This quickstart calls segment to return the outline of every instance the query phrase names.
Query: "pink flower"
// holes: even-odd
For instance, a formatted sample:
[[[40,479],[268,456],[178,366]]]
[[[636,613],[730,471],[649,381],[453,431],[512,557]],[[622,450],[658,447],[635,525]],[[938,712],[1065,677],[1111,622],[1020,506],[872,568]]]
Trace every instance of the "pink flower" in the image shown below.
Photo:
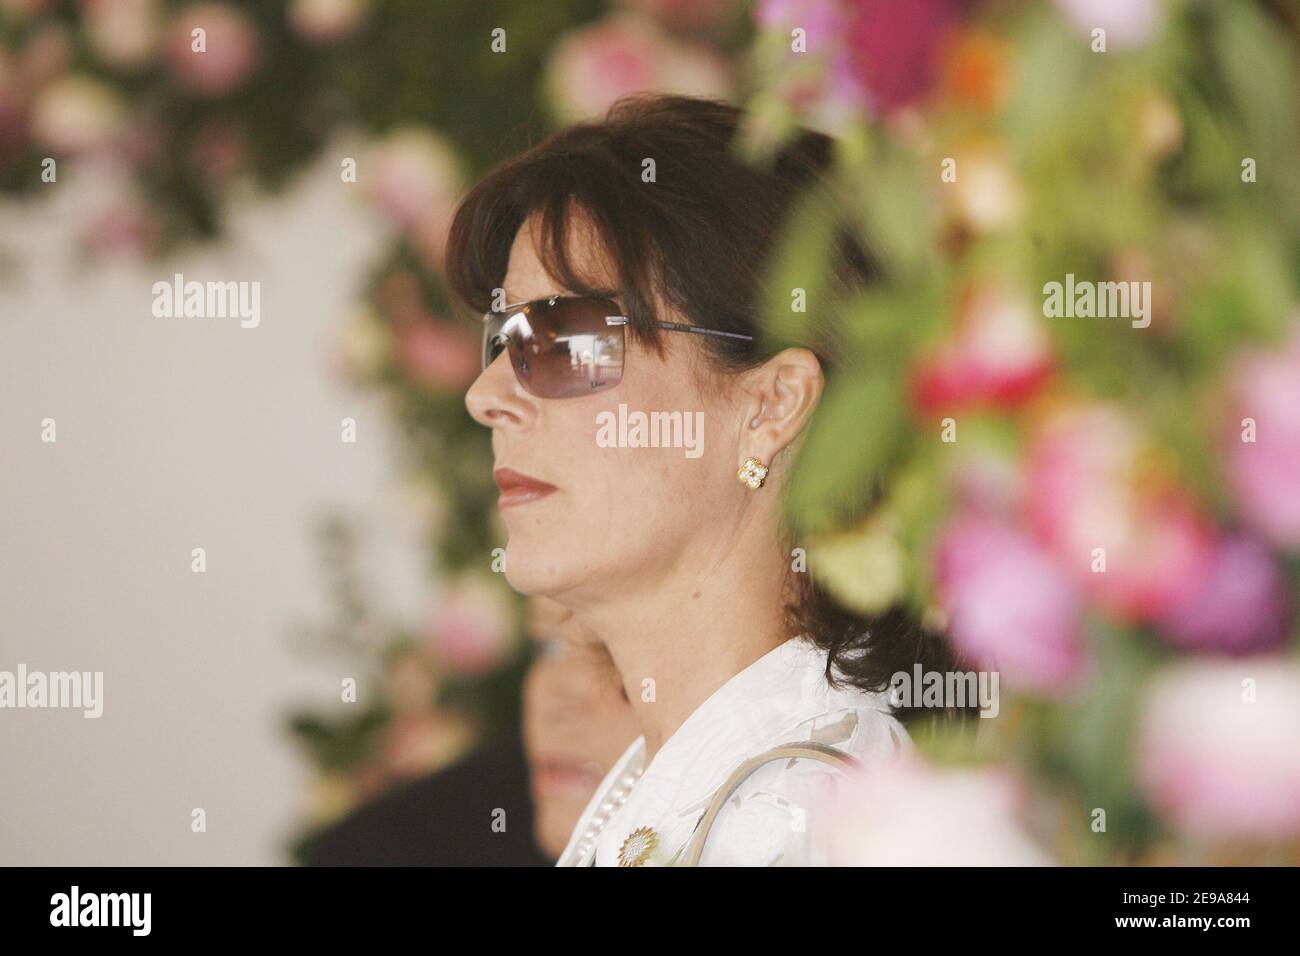
[[[462,180],[458,158],[448,143],[424,127],[408,126],[396,128],[371,146],[360,165],[359,178],[367,194],[387,220],[403,232],[430,265],[439,265]]]
[[[885,114],[917,101],[930,91],[938,76],[942,45],[957,25],[965,4],[962,0],[909,0],[905,4],[892,0],[858,0],[851,6],[852,20],[847,40],[852,66],[861,85],[868,93],[872,111],[877,114]]]
[[[82,0],[87,40],[99,59],[110,67],[127,70],[138,69],[150,61],[156,52],[161,31],[158,0]]]
[[[982,517],[964,516],[953,521],[941,536],[934,561],[938,602],[947,615],[949,636],[958,652],[981,668],[998,670],[1012,684],[1034,692],[1053,694],[1068,690],[1083,674],[1085,660],[1080,635],[1081,598],[1067,574],[1025,534],[1006,523]]]
[[[126,108],[115,92],[100,81],[85,76],[71,75],[51,83],[37,97],[33,107],[31,123],[32,133],[38,143],[56,152],[74,154],[96,150],[111,145],[120,137],[126,127]]]
[[[182,87],[204,96],[219,96],[231,92],[243,84],[255,67],[260,55],[260,45],[255,30],[246,15],[225,4],[206,2],[188,7],[174,18],[168,29],[164,44],[164,54],[171,73]],[[195,30],[203,30],[202,34],[195,36]]]
[[[1291,550],[1300,549],[1300,325],[1295,326],[1285,347],[1276,353],[1253,352],[1239,361],[1233,371],[1231,407],[1236,411],[1226,449],[1227,471],[1244,520],[1265,539],[1280,547]],[[1255,441],[1243,441],[1243,418],[1252,419]]]
[[[1117,409],[1105,405],[1068,408],[1046,421],[1033,440],[1028,467],[1030,520],[1036,534],[1105,610],[1125,621],[1155,621],[1196,595],[1209,579],[1215,554],[1214,540],[1206,519],[1161,469],[1147,460],[1137,427]]]
[[[366,17],[370,0],[293,0],[288,16],[290,24],[299,35],[310,42],[322,44],[335,43],[353,34]]]
[[[1236,653],[1255,652],[1274,648],[1284,641],[1291,610],[1286,578],[1269,553],[1255,541],[1246,537],[1233,537],[1217,544],[1210,578],[1189,600],[1173,607],[1160,624],[1164,636],[1172,643],[1195,649]]]
[[[1053,866],[1049,857],[1030,840],[1020,821],[1024,797],[1017,780],[1001,769],[947,769],[934,767],[912,756],[865,770],[835,789],[825,805],[826,822],[837,837],[830,843],[831,865],[844,866]]]
[[[731,93],[731,82],[725,66],[708,48],[686,45],[671,38],[649,21],[630,15],[617,15],[570,33],[555,46],[546,69],[546,86],[554,111],[563,122],[600,117],[619,98],[636,92],[653,91],[681,93],[723,99]]]
[[[469,328],[456,322],[436,320],[414,324],[404,324],[397,329],[396,334],[398,359],[407,375],[417,384],[440,391],[463,392],[477,377],[481,370],[480,338]]]
[[[795,29],[803,29],[807,42],[807,55],[817,56],[842,47],[849,20],[848,7],[840,0],[760,0],[755,9],[755,19],[761,29],[789,35]]]
[[[1179,829],[1194,838],[1274,840],[1300,836],[1300,670],[1294,662],[1260,658],[1230,663],[1197,661],[1159,674],[1150,688],[1138,738],[1137,763],[1140,783],[1151,804]]]
[[[758,63],[756,71],[769,92],[806,125],[835,135],[852,128],[867,116],[868,99],[851,60],[846,40],[850,25],[849,7],[840,0],[760,0],[754,13],[759,29],[771,35],[771,44],[759,44],[760,55],[766,50],[767,61]],[[794,49],[796,38],[801,46]]]
[[[436,660],[455,673],[473,675],[490,671],[504,661],[514,647],[515,635],[512,616],[506,598],[499,590],[475,579],[465,579],[449,587],[436,611],[426,634],[426,641]]]
[[[1105,29],[1108,46],[1122,47],[1139,45],[1151,39],[1162,20],[1162,0],[1055,0],[1057,7],[1068,21],[1080,31],[1090,36],[1095,28]]]
[[[966,292],[959,307],[955,335],[936,352],[922,359],[912,378],[916,406],[927,412],[946,412],[983,401],[1002,408],[1017,405],[1032,395],[1052,373],[1053,365],[1047,333],[1029,300],[995,286],[982,286]]]

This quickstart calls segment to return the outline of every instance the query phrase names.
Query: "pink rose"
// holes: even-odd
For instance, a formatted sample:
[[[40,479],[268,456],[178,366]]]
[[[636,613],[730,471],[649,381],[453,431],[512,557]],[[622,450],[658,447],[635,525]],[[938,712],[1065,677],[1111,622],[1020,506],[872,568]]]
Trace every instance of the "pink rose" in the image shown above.
[[[1178,828],[1194,838],[1279,840],[1300,836],[1300,669],[1295,663],[1266,657],[1229,663],[1200,661],[1184,664],[1160,674],[1150,687],[1138,739],[1137,763],[1140,783],[1151,804]]]
[[[358,176],[366,193],[388,221],[401,230],[427,263],[434,267],[440,266],[448,230],[462,183],[459,160],[447,142],[426,128],[410,126],[395,129],[373,144],[362,159]]]
[[[446,392],[463,392],[478,376],[481,370],[481,344],[479,335],[463,324],[436,319],[416,324],[402,324],[396,329],[397,357],[404,371],[414,382],[425,387]]]
[[[1029,300],[995,286],[982,286],[966,292],[959,306],[955,332],[937,351],[922,359],[913,376],[914,401],[922,411],[945,412],[980,402],[1008,408],[1028,399],[1051,374],[1053,365],[1047,333]]]
[[[160,5],[159,0],[82,0],[87,40],[97,57],[109,67],[127,70],[138,69],[150,61],[155,54],[161,32]]]
[[[1139,429],[1118,409],[1104,405],[1069,408],[1048,419],[1034,437],[1028,464],[1030,521],[1037,535],[1105,610],[1125,621],[1153,621],[1190,599],[1209,581],[1216,548],[1207,520],[1176,485],[1146,457]],[[1104,556],[1104,569],[1095,553],[1098,548]]]
[[[1057,8],[1076,29],[1090,36],[1095,28],[1105,29],[1108,46],[1123,47],[1139,45],[1151,39],[1162,20],[1162,0],[1055,0]]]
[[[501,664],[513,649],[515,634],[512,615],[506,598],[499,589],[474,579],[465,579],[450,586],[444,594],[426,633],[426,642],[437,662],[458,674],[483,674]]]
[[[55,81],[43,89],[33,104],[31,122],[32,133],[37,142],[55,152],[73,154],[98,150],[114,144],[126,129],[127,115],[125,105],[111,88],[99,81],[85,76],[71,75]]]
[[[201,95],[218,96],[231,92],[243,84],[256,66],[260,53],[260,43],[251,22],[246,15],[225,4],[206,2],[191,6],[176,15],[168,29],[164,43],[164,54],[171,73],[182,87]],[[193,33],[201,29],[201,49],[194,49],[200,43]]]
[[[1300,550],[1300,325],[1295,326],[1285,347],[1275,353],[1252,352],[1237,362],[1232,374],[1232,406],[1235,413],[1226,447],[1227,471],[1244,520],[1263,537],[1281,548]],[[1242,420],[1248,418],[1254,422],[1255,441],[1244,441]]]
[[[1015,777],[1000,769],[951,769],[934,767],[912,756],[862,771],[834,790],[823,807],[828,825],[837,838],[830,843],[831,865],[843,866],[1053,866],[1051,859],[1028,837],[1020,821],[1025,796]]]
[[[1284,642],[1291,611],[1287,579],[1266,549],[1248,537],[1234,537],[1217,543],[1210,578],[1190,599],[1173,607],[1160,623],[1161,632],[1171,643],[1195,649],[1233,653],[1255,652],[1271,649]]]
[[[965,4],[962,0],[911,0],[903,4],[895,0],[858,0],[851,5],[852,20],[847,41],[854,73],[869,97],[873,113],[885,114],[917,101],[930,91],[937,79],[943,43],[958,24]]]
[[[546,85],[553,108],[562,121],[573,121],[601,116],[619,98],[633,93],[649,91],[670,92],[725,99],[731,92],[731,82],[724,64],[707,48],[687,45],[671,38],[649,21],[630,15],[617,15],[571,32],[555,46],[546,69]]]
[[[353,34],[364,20],[368,12],[369,0],[293,0],[288,16],[290,24],[297,33],[309,42],[321,44],[335,43]]]
[[[965,516],[954,520],[940,537],[935,558],[936,588],[940,606],[947,615],[949,636],[958,652],[981,668],[998,670],[1011,684],[1035,692],[1054,694],[1070,689],[1084,673],[1085,659],[1080,637],[1081,598],[1067,574],[1025,534],[1010,525],[987,517]]]

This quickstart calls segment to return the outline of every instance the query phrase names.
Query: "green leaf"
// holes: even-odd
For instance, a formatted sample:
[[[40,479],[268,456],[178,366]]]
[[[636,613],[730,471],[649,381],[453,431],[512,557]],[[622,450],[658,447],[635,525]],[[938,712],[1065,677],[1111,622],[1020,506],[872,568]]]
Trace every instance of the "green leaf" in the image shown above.
[[[788,506],[797,526],[813,533],[831,529],[844,519],[861,513],[872,501],[874,489],[898,447],[904,431],[905,414],[900,397],[900,386],[894,373],[883,369],[853,378],[834,381],[828,387],[812,425],[797,466]]]

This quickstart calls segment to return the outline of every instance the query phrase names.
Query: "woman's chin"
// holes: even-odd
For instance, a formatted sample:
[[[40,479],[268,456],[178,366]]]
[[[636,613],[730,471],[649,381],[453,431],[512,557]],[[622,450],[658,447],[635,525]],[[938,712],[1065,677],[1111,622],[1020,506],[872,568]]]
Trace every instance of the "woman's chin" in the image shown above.
[[[567,580],[572,577],[572,572],[564,567],[561,555],[541,553],[518,543],[513,537],[506,550],[505,577],[512,589],[527,596],[550,597],[565,589]]]

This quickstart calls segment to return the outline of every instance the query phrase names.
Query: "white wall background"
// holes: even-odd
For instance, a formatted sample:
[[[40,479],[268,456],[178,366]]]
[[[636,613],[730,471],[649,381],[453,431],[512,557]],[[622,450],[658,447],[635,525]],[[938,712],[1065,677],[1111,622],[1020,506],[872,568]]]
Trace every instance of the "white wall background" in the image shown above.
[[[309,772],[280,727],[294,702],[337,702],[339,673],[290,649],[291,627],[324,614],[325,591],[311,522],[332,508],[369,515],[371,530],[362,568],[389,605],[403,614],[422,605],[417,538],[393,494],[393,450],[381,407],[346,384],[334,369],[334,342],[369,264],[382,247],[382,232],[337,173],[337,158],[329,158],[285,196],[239,203],[224,243],[185,251],[170,262],[84,266],[71,255],[72,229],[90,194],[104,184],[70,175],[38,203],[0,205],[0,257],[11,261],[0,281],[0,669],[104,671],[105,714],[95,721],[77,711],[0,709],[0,864],[263,864],[287,862],[282,846],[306,804]],[[156,319],[151,313],[151,285],[179,271],[188,279],[259,280],[262,294],[260,328],[243,329],[232,319]],[[340,441],[340,419],[358,419],[358,443]],[[193,547],[207,549],[207,574],[190,572]],[[57,444],[40,442],[40,421],[57,420]],[[206,809],[208,832],[191,833],[191,810]]]

